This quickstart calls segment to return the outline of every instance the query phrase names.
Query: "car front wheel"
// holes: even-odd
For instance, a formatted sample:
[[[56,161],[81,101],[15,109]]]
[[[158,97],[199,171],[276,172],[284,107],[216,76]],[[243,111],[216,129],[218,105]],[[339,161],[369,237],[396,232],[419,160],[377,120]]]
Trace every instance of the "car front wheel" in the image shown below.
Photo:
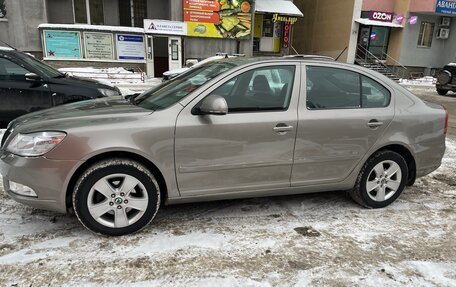
[[[408,176],[408,170],[406,162],[402,156],[397,153],[392,151],[384,150],[376,153],[368,160],[362,169],[358,178],[354,189],[350,191],[350,195],[355,201],[364,206],[370,208],[379,208],[386,207],[397,199],[405,188]]]
[[[76,184],[73,194],[73,208],[79,220],[85,227],[94,232],[105,235],[118,236],[124,235],[136,232],[148,225],[153,219],[158,211],[160,204],[160,191],[158,183],[152,173],[140,163],[125,159],[111,159],[98,162],[86,170],[81,176]]]

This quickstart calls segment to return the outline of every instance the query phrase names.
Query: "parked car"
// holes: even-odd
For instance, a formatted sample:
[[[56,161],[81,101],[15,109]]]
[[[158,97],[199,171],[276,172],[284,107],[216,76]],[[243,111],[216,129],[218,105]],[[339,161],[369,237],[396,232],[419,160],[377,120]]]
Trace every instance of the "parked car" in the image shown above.
[[[36,111],[67,103],[109,96],[119,96],[120,94],[118,89],[97,82],[93,80],[83,79],[75,77],[71,77],[36,59],[28,54],[9,48],[0,47],[0,128],[5,128],[11,120],[27,113]]]
[[[0,172],[3,176],[4,190],[16,201],[38,208],[64,212],[73,209],[82,224],[94,232],[110,235],[123,235],[138,231],[152,221],[162,204],[169,204],[338,190],[348,191],[355,201],[368,208],[382,208],[395,201],[407,185],[412,185],[416,179],[436,170],[441,164],[445,149],[445,138],[448,126],[448,114],[442,106],[422,101],[407,90],[381,74],[358,66],[310,58],[238,59],[224,60],[198,67],[131,100],[100,99],[67,105],[23,116],[10,124],[1,142]]]
[[[437,80],[436,87],[438,94],[443,96],[447,94],[449,91],[456,92],[456,63],[451,63],[447,65],[440,72],[437,76]]]

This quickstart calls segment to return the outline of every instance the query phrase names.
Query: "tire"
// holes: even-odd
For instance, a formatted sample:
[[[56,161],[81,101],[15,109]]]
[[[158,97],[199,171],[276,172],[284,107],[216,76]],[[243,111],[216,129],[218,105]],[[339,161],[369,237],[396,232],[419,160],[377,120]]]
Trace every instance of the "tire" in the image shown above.
[[[387,150],[383,150],[376,153],[369,158],[360,172],[354,188],[349,193],[353,200],[363,206],[369,208],[382,208],[388,206],[398,198],[405,188],[408,177],[408,170],[406,162],[402,156],[395,152]],[[384,172],[388,172],[389,168],[393,168],[393,171],[397,169],[395,173],[392,172],[385,177]],[[383,174],[378,174],[383,172]]]
[[[450,91],[442,89],[437,89],[437,93],[442,96],[448,95],[446,94]]]
[[[161,195],[159,186],[153,174],[145,167],[139,163],[131,160],[118,158],[116,159],[104,160],[97,163],[88,168],[81,176],[77,182],[74,189],[72,198],[74,211],[80,222],[88,229],[99,234],[113,236],[121,236],[137,232],[144,228],[153,220],[157,213],[159,208]]]

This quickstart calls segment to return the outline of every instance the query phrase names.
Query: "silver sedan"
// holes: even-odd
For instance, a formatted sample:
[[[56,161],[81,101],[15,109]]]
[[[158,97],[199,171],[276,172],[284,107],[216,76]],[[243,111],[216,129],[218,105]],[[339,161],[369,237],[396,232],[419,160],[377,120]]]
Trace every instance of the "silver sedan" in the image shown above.
[[[63,212],[73,210],[83,225],[94,232],[110,235],[125,235],[140,230],[153,220],[161,205],[191,202],[338,190],[347,191],[355,201],[368,208],[382,208],[394,202],[408,185],[439,167],[445,150],[445,140],[448,124],[448,115],[443,107],[422,101],[396,83],[373,71],[320,58],[298,58],[228,59],[195,68],[172,80],[129,100],[102,99],[72,104],[23,116],[10,124],[1,142],[0,171],[3,176],[4,189],[14,200],[38,208]]]

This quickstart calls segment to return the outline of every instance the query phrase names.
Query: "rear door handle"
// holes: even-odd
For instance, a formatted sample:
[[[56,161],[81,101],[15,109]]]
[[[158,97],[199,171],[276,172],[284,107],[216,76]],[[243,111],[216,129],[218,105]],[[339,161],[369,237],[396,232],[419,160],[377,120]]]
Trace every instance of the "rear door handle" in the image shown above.
[[[293,126],[289,126],[285,124],[278,124],[277,126],[273,128],[273,131],[276,133],[280,134],[284,134],[293,130]]]
[[[367,123],[367,125],[368,127],[373,128],[377,128],[383,125],[383,122],[381,122],[375,119],[371,120]]]

